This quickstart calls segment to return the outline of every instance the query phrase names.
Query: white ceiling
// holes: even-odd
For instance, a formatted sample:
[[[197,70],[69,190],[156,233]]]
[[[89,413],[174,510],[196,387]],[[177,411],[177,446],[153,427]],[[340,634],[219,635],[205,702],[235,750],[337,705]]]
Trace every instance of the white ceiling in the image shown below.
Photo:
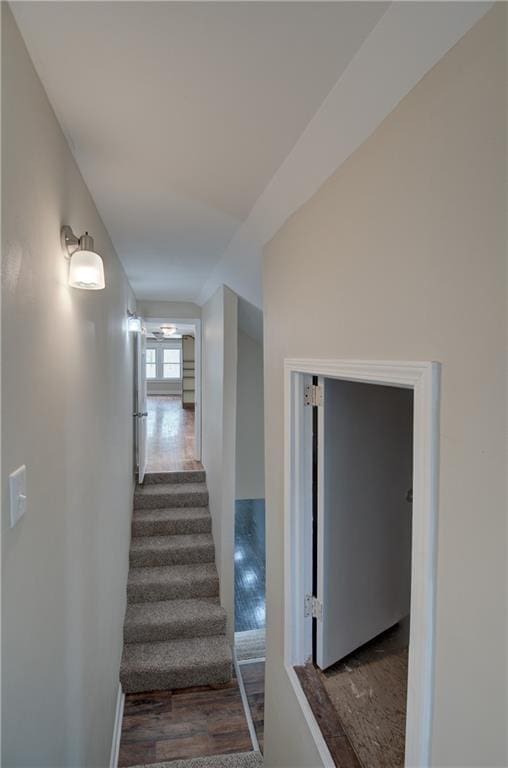
[[[364,40],[387,9],[386,2],[113,2],[13,2],[12,8],[35,65],[138,298],[156,300],[196,300],[231,239]]]

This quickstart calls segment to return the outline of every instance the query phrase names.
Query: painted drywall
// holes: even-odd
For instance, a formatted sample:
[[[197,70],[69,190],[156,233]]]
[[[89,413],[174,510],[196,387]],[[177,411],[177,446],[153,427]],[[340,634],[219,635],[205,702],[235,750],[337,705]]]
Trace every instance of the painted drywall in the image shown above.
[[[3,266],[2,303],[2,540],[2,662],[3,766],[104,766],[109,764],[122,644],[133,485],[132,428],[132,336],[126,328],[127,308],[134,309],[134,300],[124,273],[29,58],[6,2],[2,4],[2,212]],[[105,263],[106,290],[95,292],[72,289],[67,285],[68,267],[60,247],[60,226],[66,222],[78,233],[89,230]],[[27,468],[27,512],[13,530],[9,528],[8,474],[24,463]]]
[[[258,307],[263,307],[262,278],[262,248],[296,210],[315,193],[324,182],[374,131],[395,106],[492,5],[487,2],[423,2],[417,3],[393,2],[370,33],[309,123],[252,208],[248,216],[237,230],[203,286],[198,300],[201,305],[221,283],[227,283],[232,289]]]
[[[182,387],[181,380],[164,381],[158,380],[160,381],[147,381],[147,395],[168,395],[179,396],[181,395]]]
[[[207,476],[217,568],[219,573],[221,602],[228,614],[228,633],[232,635],[234,624],[234,524],[235,474],[236,398],[237,352],[237,295],[222,285],[202,308],[202,460]]]
[[[506,635],[506,392],[506,208],[507,8],[500,2],[415,87],[368,140],[283,227],[265,249],[264,264],[265,391],[271,393],[265,404],[267,527],[267,657],[265,731],[265,766],[308,767],[322,765],[283,666],[283,468],[284,452],[283,361],[285,357],[347,358],[382,360],[436,360],[442,362],[437,561],[437,597],[432,745],[432,766],[507,766]]]
[[[147,319],[153,318],[158,319],[164,318],[184,320],[185,319],[199,319],[201,316],[201,307],[195,303],[189,302],[153,301],[137,301],[137,311],[142,318]]]
[[[236,499],[264,499],[264,443],[263,364],[263,348],[261,343],[239,330],[238,335],[237,382],[236,460]]]

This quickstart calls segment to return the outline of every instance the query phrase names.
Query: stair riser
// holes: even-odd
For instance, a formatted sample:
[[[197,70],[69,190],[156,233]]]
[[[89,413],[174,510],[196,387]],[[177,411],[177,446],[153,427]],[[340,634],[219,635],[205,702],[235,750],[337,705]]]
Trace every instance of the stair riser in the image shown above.
[[[172,494],[155,494],[151,495],[138,493],[134,493],[134,509],[158,509],[166,507],[198,507],[207,506],[209,501],[209,496],[207,491],[182,492],[184,491]]]
[[[181,548],[173,550],[153,550],[141,551],[131,550],[130,555],[130,565],[136,567],[149,567],[206,563],[214,562],[214,544],[197,547],[193,546],[188,548]]]
[[[163,473],[151,473],[145,474],[143,485],[150,485],[164,483],[204,483],[206,478],[205,472],[196,470],[197,471],[187,471]]]
[[[197,519],[190,519],[151,521],[132,521],[132,535],[141,537],[144,536],[169,535],[183,535],[197,533],[211,533],[211,518],[208,516]]]
[[[174,622],[165,624],[153,625],[140,624],[136,625],[126,625],[124,629],[124,642],[153,642],[184,638],[212,636],[226,633],[226,617],[217,617],[217,618],[197,619],[190,621]]]
[[[230,662],[226,662],[199,669],[192,669],[163,672],[138,672],[120,673],[120,679],[124,693],[134,693],[148,691],[178,689],[199,686],[226,684],[231,679],[232,671],[232,666]]]
[[[200,581],[182,583],[178,582],[174,584],[128,585],[127,590],[128,602],[134,603],[149,602],[154,602],[173,599],[189,599],[194,598],[217,597],[219,594],[219,577]]]

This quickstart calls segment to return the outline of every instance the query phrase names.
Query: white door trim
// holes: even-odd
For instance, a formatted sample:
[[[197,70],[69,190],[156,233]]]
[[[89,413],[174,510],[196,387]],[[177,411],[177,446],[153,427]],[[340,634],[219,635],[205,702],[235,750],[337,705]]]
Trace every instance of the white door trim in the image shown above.
[[[121,684],[119,682],[117,693],[112,739],[110,755],[110,768],[117,768],[118,764],[122,727],[123,712],[124,710],[125,695],[122,690]]]
[[[309,437],[311,426],[311,409],[304,406],[303,390],[312,375],[376,384],[411,388],[414,392],[413,520],[412,553],[411,616],[406,729],[406,768],[423,768],[430,764],[430,751],[433,691],[434,629],[436,562],[436,534],[438,499],[439,386],[440,364],[433,362],[394,362],[350,360],[286,359],[284,363],[284,392],[285,444],[284,475],[285,503],[284,538],[285,614],[284,655],[286,671],[301,704],[303,691],[292,667],[306,663],[311,654],[311,619],[304,617],[304,600],[311,587],[311,570],[312,556],[308,529],[311,519],[311,441]],[[316,720],[309,716],[309,707],[301,706],[325,765],[329,764],[330,756],[322,740],[315,737]]]

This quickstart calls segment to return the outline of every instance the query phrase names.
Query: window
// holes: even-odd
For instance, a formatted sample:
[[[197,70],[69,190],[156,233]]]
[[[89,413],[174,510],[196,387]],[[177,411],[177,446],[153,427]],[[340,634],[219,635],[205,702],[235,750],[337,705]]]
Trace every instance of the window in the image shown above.
[[[181,379],[181,347],[166,346],[162,344],[155,347],[146,349],[146,376],[147,380],[159,380],[164,379],[177,380]]]
[[[153,379],[157,378],[157,363],[156,365],[157,350],[154,348],[146,348],[146,379]]]
[[[181,349],[173,349],[163,348],[163,379],[181,379]]]

